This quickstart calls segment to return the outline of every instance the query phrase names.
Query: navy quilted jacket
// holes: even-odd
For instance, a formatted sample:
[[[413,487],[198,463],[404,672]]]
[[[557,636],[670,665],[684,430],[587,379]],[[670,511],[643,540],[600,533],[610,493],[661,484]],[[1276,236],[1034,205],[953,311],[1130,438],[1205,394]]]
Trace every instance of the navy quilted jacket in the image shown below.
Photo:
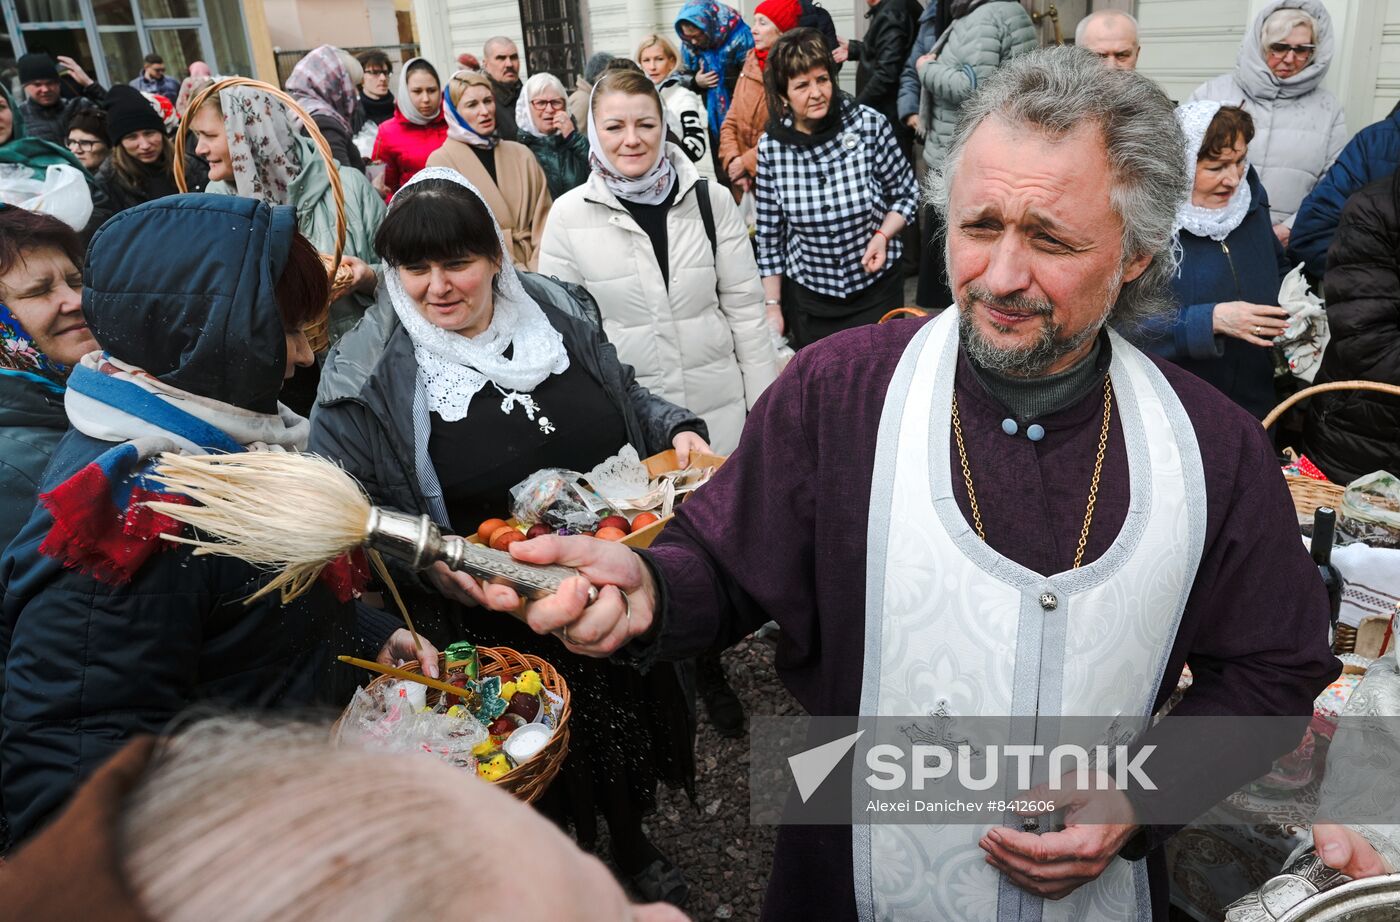
[[[340,604],[321,586],[285,608],[274,597],[243,604],[267,579],[252,566],[227,557],[194,557],[186,549],[159,550],[125,585],[111,585],[69,569],[38,551],[53,522],[43,507],[35,510],[0,560],[0,806],[17,844],[34,832],[100,764],[137,733],[158,732],[193,703],[240,709],[299,708],[332,703],[334,654],[375,655],[398,623],[387,615]],[[275,402],[285,365],[285,341],[274,292],[295,228],[294,211],[232,196],[171,196],[121,213],[97,232],[85,268],[84,313],[95,336],[112,355],[142,367],[184,390],[262,412]],[[41,493],[66,479],[113,446],[73,430],[60,440],[40,485]],[[183,259],[148,259],[137,254],[165,252],[171,240],[180,240]]]

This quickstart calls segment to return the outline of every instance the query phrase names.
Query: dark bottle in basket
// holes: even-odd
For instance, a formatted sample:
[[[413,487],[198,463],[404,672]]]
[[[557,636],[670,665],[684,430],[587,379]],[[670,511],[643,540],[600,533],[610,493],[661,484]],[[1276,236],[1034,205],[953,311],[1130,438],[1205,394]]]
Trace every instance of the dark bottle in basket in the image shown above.
[[[1327,592],[1329,608],[1329,617],[1334,633],[1338,623],[1342,589],[1344,581],[1341,573],[1331,562],[1331,555],[1335,540],[1336,514],[1332,508],[1323,506],[1315,511],[1311,545],[1311,555],[1317,566]]]

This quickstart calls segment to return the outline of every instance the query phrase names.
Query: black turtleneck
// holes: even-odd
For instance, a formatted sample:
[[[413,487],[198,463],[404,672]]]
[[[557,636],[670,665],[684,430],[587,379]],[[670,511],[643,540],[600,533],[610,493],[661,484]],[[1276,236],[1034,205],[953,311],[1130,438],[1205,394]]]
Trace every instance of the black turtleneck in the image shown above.
[[[1051,414],[1074,404],[1100,384],[1111,360],[1111,352],[1106,333],[1100,333],[1089,353],[1068,369],[1044,377],[1027,378],[1008,375],[982,367],[972,360],[970,364],[983,387],[1022,425]]]

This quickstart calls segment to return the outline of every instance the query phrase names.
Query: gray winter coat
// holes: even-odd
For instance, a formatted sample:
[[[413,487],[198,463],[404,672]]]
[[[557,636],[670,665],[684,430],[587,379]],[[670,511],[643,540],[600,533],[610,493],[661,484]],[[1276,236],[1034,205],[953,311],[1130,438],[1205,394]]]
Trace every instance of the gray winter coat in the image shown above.
[[[431,428],[425,394],[417,387],[417,365],[412,344],[381,285],[378,299],[354,329],[341,338],[326,359],[311,420],[310,451],[337,461],[362,484],[376,502],[406,512],[430,515],[436,523],[451,528],[436,473],[427,463]],[[567,351],[604,390],[622,414],[629,441],[643,458],[671,447],[672,439],[682,431],[693,431],[708,439],[705,423],[688,410],[669,403],[637,384],[631,366],[621,363],[602,332],[598,308],[585,289],[532,273],[520,272],[522,284],[563,337]],[[476,523],[457,523],[458,527],[471,527]]]
[[[1272,220],[1290,226],[1303,200],[1338,157],[1348,139],[1343,106],[1333,94],[1320,86],[1329,68],[1334,52],[1333,30],[1328,13],[1320,0],[1273,0],[1260,11],[1241,45],[1235,70],[1206,82],[1193,93],[1190,100],[1212,100],[1228,105],[1241,105],[1254,119],[1255,135],[1249,146],[1248,160],[1258,173],[1269,196]],[[1308,67],[1282,82],[1267,67],[1260,41],[1263,22],[1279,8],[1297,8],[1311,15],[1317,23],[1316,51]]]
[[[1038,41],[1034,24],[1022,6],[1013,0],[971,0],[971,11],[953,21],[934,46],[939,58],[919,70],[919,79],[924,91],[920,107],[920,120],[925,132],[924,161],[929,168],[938,168],[943,161],[963,103],[1007,60],[1037,48]]]

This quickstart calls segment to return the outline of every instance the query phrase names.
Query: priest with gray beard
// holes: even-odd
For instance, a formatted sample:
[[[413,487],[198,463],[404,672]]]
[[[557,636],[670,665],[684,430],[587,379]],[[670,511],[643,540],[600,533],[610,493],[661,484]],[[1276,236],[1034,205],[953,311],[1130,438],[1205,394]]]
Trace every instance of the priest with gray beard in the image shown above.
[[[583,577],[519,611],[537,632],[555,632],[574,651],[651,662],[727,646],[772,618],[783,628],[775,661],[782,680],[811,715],[924,715],[938,708],[953,716],[1152,714],[1166,701],[1188,659],[1195,681],[1162,727],[1182,716],[1310,716],[1313,699],[1339,671],[1329,648],[1326,593],[1299,539],[1295,514],[1272,447],[1259,423],[1206,383],[1135,348],[1114,332],[1170,307],[1172,216],[1189,190],[1183,139],[1167,97],[1146,77],[1106,68],[1082,49],[1049,48],[1013,60],[966,103],[943,170],[929,190],[948,227],[947,264],[958,307],[926,322],[905,320],[840,333],[802,350],[751,412],[738,449],[646,553],[587,538],[541,538],[511,546],[518,560],[579,566]],[[780,830],[764,913],[765,919],[895,919],[987,922],[1167,918],[1167,888],[1160,846],[1169,833],[1120,795],[1118,822],[1091,822],[1067,812],[1063,829],[1037,834],[1007,825],[787,827]],[[1260,748],[1231,774],[1179,746],[1153,772],[1208,805],[1266,770],[1278,752]],[[518,608],[514,592],[463,579],[465,589],[497,611]],[[589,606],[586,581],[602,589]]]

